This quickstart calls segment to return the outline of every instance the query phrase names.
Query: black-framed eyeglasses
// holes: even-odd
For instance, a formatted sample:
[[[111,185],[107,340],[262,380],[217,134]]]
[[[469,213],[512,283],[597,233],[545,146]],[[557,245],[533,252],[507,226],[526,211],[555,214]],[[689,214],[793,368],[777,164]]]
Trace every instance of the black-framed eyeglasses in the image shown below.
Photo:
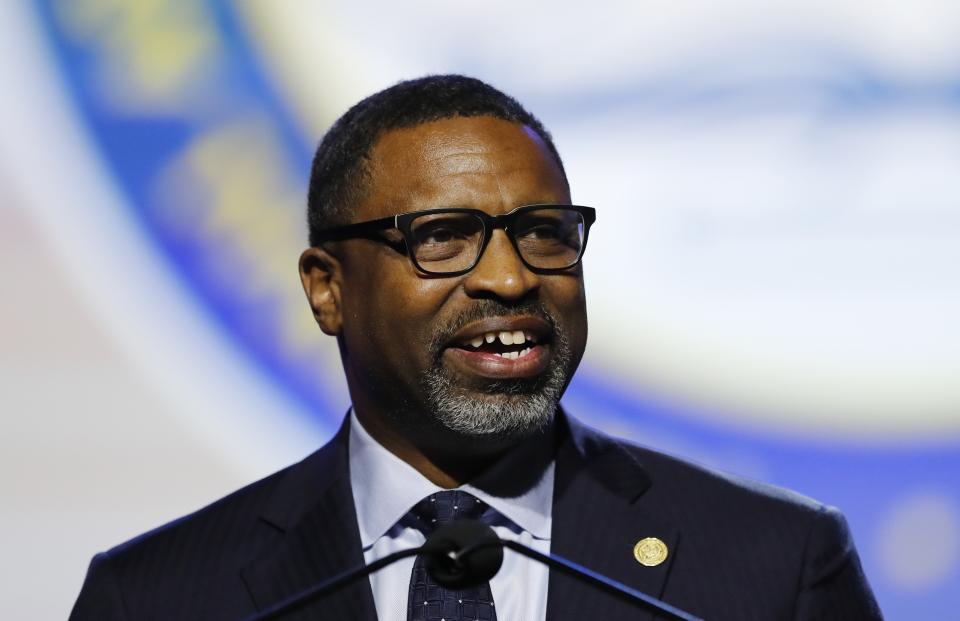
[[[525,266],[538,273],[557,273],[572,268],[580,262],[586,246],[589,229],[596,219],[595,208],[573,205],[533,204],[518,207],[505,214],[492,216],[480,210],[465,208],[439,208],[405,213],[379,219],[332,228],[319,232],[317,242],[336,241],[353,238],[369,238],[386,243],[399,252],[407,254],[417,270],[429,275],[455,276],[470,272],[479,261],[495,229],[502,227]],[[403,234],[403,241],[395,241],[376,234],[388,229],[397,229]]]

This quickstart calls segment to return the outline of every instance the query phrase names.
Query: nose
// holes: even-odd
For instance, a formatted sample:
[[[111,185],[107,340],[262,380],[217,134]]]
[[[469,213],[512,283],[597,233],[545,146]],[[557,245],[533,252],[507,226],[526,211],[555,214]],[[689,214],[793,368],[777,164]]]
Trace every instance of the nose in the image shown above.
[[[472,297],[481,298],[495,297],[507,301],[518,301],[538,289],[540,285],[540,277],[525,266],[503,229],[497,229],[493,233],[488,244],[474,269],[467,274],[464,283],[465,292]]]

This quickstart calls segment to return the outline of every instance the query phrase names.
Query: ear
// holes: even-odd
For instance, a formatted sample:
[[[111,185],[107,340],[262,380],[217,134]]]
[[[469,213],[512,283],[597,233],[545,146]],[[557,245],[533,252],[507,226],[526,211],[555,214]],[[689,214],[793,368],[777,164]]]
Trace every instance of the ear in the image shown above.
[[[342,324],[341,299],[342,270],[339,260],[322,248],[312,247],[307,249],[300,255],[299,270],[302,284],[315,319],[323,332],[329,335],[335,336],[340,334]]]

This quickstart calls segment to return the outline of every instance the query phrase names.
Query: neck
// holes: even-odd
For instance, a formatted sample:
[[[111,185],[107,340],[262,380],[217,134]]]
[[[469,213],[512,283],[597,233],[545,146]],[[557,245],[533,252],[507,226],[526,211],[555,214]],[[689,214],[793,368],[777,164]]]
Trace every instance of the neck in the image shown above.
[[[531,466],[544,466],[552,459],[553,442],[544,442],[544,434],[535,434],[531,437],[508,440],[488,441],[470,439],[460,436],[443,438],[446,441],[412,442],[409,436],[389,421],[355,409],[357,418],[370,436],[385,448],[417,470],[420,474],[437,486],[446,489],[452,489],[469,482],[476,484],[482,478],[486,488],[488,479],[491,487],[500,486],[507,488],[522,487],[529,482],[525,479],[539,476],[542,467],[523,468],[523,473],[502,473],[507,476],[495,476],[498,463],[502,461],[506,454],[526,446],[530,447],[528,459],[536,461]],[[512,495],[511,489],[502,489],[502,495]]]

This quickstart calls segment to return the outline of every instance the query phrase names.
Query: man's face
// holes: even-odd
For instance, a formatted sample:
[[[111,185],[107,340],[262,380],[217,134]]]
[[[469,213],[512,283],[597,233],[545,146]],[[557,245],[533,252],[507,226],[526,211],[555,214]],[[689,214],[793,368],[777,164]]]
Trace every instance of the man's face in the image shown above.
[[[582,272],[579,266],[563,274],[541,275],[526,269],[502,229],[497,229],[475,268],[467,274],[451,277],[426,276],[415,269],[409,258],[383,243],[362,239],[343,241],[336,255],[341,262],[340,307],[342,351],[351,394],[359,413],[368,410],[413,433],[451,432],[477,438],[519,438],[546,424],[584,351],[587,328]],[[359,222],[411,211],[445,207],[471,207],[497,216],[518,206],[537,203],[570,204],[569,192],[562,173],[542,141],[527,127],[490,117],[452,118],[385,133],[371,151],[369,192],[351,220]],[[398,230],[385,234],[399,239]]]

